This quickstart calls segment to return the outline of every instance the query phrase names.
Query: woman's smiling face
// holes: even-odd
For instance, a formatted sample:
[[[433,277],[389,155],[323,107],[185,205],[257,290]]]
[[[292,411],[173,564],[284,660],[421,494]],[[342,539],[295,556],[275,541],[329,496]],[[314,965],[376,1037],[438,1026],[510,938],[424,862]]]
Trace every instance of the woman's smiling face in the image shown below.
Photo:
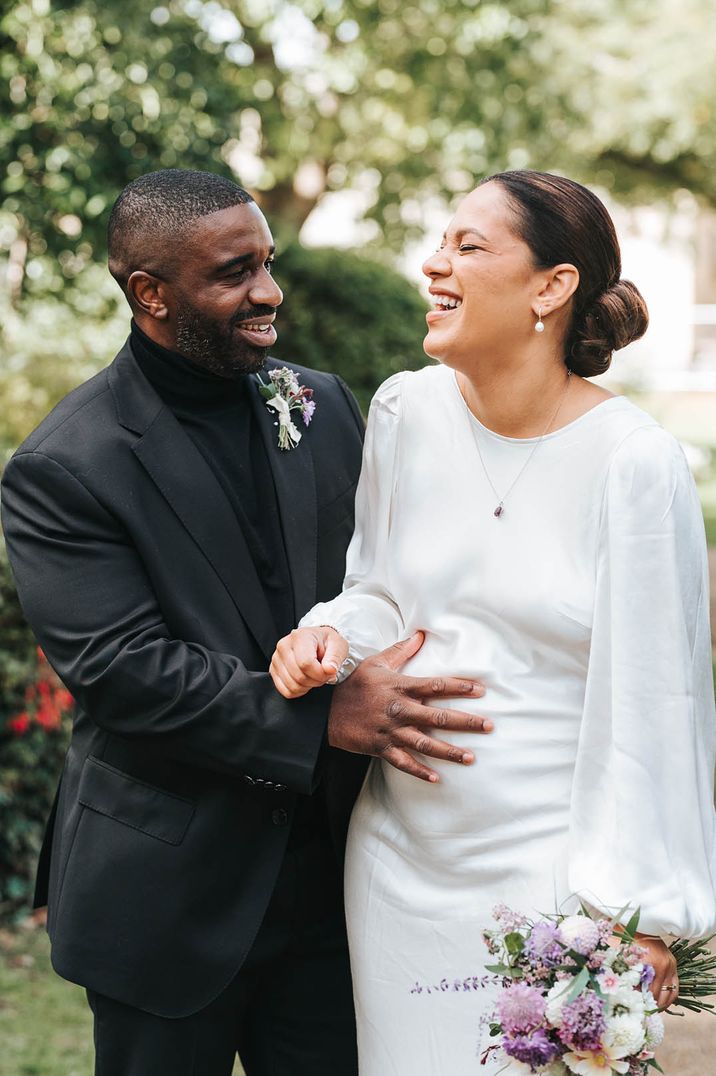
[[[433,308],[427,315],[428,331],[423,347],[428,355],[456,369],[471,367],[482,356],[494,356],[510,352],[534,337],[535,305],[550,272],[535,267],[531,250],[515,232],[514,215],[504,189],[497,182],[489,182],[473,190],[460,204],[438,250],[425,261],[423,271],[429,278]]]

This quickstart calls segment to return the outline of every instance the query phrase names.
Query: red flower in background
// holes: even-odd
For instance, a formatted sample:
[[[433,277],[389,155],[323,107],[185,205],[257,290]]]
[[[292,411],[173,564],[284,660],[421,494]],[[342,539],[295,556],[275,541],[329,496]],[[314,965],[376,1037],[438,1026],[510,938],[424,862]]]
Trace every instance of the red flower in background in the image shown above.
[[[6,726],[8,730],[19,736],[25,735],[33,721],[48,731],[59,728],[62,722],[63,714],[72,706],[73,698],[63,685],[49,664],[42,650],[38,646],[37,651],[38,667],[36,681],[25,688],[25,698],[27,709],[8,720]]]
[[[30,718],[28,712],[23,712],[7,720],[7,728],[16,735],[21,736],[25,734],[28,730],[30,725]]]

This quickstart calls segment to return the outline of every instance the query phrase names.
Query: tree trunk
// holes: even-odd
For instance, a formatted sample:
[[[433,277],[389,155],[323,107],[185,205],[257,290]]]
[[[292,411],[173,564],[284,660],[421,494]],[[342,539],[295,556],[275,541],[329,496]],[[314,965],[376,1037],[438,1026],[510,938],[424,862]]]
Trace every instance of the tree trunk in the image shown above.
[[[318,197],[306,197],[297,193],[294,188],[292,183],[287,182],[278,185],[271,190],[258,193],[256,199],[266,216],[274,234],[289,233],[297,235],[306,220],[317,203]]]

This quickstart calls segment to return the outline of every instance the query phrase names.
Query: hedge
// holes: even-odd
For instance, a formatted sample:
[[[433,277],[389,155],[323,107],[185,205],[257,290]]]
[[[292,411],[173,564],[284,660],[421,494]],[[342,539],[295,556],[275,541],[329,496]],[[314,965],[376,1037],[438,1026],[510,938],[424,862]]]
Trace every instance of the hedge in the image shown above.
[[[39,650],[20,610],[5,553],[4,545],[0,542],[0,637],[3,641],[0,658],[0,918],[13,918],[27,910],[31,903],[36,862],[47,817],[50,811],[69,736],[72,700]]]

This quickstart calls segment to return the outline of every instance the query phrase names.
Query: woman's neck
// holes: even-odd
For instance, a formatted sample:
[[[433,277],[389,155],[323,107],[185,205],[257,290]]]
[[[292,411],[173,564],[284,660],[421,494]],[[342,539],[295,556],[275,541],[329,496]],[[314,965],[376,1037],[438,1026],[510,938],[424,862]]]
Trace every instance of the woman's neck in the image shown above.
[[[613,393],[576,375],[569,376],[562,358],[558,357],[540,362],[533,359],[490,366],[482,363],[479,370],[460,371],[457,375],[460,390],[469,408],[482,424],[491,430],[504,436],[518,438],[538,437],[567,425],[607,399],[613,397]]]
[[[543,365],[531,364],[516,368],[458,373],[458,386],[469,408],[482,424],[497,433],[507,437],[526,438],[540,436],[546,432],[550,420],[557,421],[556,409],[562,412],[573,389],[572,383],[580,379],[570,377],[562,361]]]

